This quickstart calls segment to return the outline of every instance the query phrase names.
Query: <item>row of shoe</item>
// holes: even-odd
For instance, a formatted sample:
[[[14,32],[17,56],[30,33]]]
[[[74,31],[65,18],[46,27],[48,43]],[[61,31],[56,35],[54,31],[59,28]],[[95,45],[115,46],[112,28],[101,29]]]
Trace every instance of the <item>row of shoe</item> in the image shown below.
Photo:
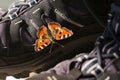
[[[19,1],[15,1],[9,6],[7,11],[1,8],[0,13],[2,19],[4,19],[8,18],[12,20],[16,18],[25,11],[29,8],[33,6],[38,3],[39,0],[17,0]]]

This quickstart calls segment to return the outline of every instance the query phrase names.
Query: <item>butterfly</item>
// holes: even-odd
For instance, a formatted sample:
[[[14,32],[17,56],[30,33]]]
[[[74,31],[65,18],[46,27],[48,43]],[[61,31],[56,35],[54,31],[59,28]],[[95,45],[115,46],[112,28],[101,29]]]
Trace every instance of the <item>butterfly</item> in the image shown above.
[[[72,30],[70,30],[65,27],[61,27],[61,25],[59,23],[55,22],[54,22],[47,23],[47,26],[44,25],[39,28],[37,34],[37,38],[39,38],[35,41],[35,45],[34,48],[36,52],[39,52],[40,51],[51,44],[55,43],[55,40],[60,40],[65,39],[72,36],[73,34]]]

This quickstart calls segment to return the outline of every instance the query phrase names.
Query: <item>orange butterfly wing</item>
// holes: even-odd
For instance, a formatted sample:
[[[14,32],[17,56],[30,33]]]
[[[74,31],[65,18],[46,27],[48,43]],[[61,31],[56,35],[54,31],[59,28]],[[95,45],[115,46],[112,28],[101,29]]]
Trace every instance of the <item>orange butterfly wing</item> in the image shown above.
[[[43,38],[43,37],[47,38],[48,35],[46,26],[42,25],[44,26],[41,26],[37,33],[37,37],[39,38]]]
[[[37,52],[43,49],[48,46],[51,42],[47,39],[42,39],[44,40],[38,39],[37,39],[35,43],[35,47],[34,47],[36,52]]]
[[[43,49],[48,46],[51,42],[49,39],[49,36],[47,32],[47,28],[44,26],[42,26],[37,33],[37,36],[38,38],[35,43],[35,47],[34,48],[36,52],[37,52]]]
[[[61,25],[59,23],[51,22],[52,23],[48,23],[48,27],[50,30],[53,36],[56,40],[61,40],[69,37],[73,35],[73,32],[70,30],[64,27],[61,28]]]
[[[73,34],[74,33],[70,30],[64,27],[62,27],[61,30],[60,29],[56,35],[56,40],[61,40],[72,36]]]
[[[48,23],[48,27],[51,32],[52,35],[55,39],[55,37],[57,33],[61,28],[61,25],[57,23],[53,22],[49,22],[51,23]]]

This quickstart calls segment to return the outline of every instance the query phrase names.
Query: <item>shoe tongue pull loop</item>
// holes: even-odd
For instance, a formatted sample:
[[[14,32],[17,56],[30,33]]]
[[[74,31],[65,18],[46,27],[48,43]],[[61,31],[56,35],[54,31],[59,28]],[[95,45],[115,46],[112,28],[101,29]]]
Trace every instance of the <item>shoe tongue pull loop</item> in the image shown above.
[[[43,22],[43,24],[47,26],[49,24],[47,23],[53,22],[53,20],[49,18],[49,17],[44,14],[43,15],[42,13],[41,18]]]

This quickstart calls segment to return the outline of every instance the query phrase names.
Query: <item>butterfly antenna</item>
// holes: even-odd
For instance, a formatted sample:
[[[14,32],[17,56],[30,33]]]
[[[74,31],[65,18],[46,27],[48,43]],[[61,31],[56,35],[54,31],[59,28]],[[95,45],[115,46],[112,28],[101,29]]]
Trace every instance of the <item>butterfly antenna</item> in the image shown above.
[[[57,42],[53,42],[56,44],[62,47],[63,47],[65,46]]]
[[[60,46],[61,47],[65,47],[63,45],[57,42],[53,42],[51,45],[49,52],[50,53],[52,53],[52,49],[54,44],[56,44]]]
[[[50,47],[49,53],[51,54],[52,53],[53,43],[52,43]]]

